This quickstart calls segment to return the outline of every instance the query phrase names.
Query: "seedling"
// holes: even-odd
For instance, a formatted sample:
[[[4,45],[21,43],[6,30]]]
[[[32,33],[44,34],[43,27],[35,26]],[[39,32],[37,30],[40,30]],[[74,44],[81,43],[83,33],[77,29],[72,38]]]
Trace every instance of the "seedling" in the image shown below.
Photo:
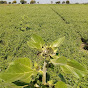
[[[57,54],[58,47],[60,47],[60,46],[63,42],[65,38],[65,37],[60,38],[56,40],[49,45],[46,45],[42,38],[39,36],[34,34],[31,38],[27,43],[30,48],[33,48],[38,50],[39,52],[39,57],[40,55],[43,59],[44,63],[43,67],[42,67],[38,64],[35,62],[34,61],[34,66],[32,63],[30,59],[25,57],[26,58],[19,58],[13,62],[9,64],[9,65],[5,72],[1,72],[0,75],[1,80],[5,81],[4,86],[6,86],[6,88],[10,88],[10,84],[11,85],[15,87],[11,87],[12,88],[20,88],[19,86],[14,85],[13,82],[15,83],[17,81],[25,83],[26,85],[21,86],[21,88],[62,88],[67,88],[67,84],[62,81],[59,81],[55,83],[53,80],[46,81],[46,79],[47,69],[50,67],[46,65],[53,64],[55,66],[59,66],[60,69],[65,73],[69,74],[73,74],[73,76],[79,79],[80,78],[84,76],[85,76],[86,70],[86,68],[76,61],[72,59],[67,59],[66,57],[58,55]],[[42,80],[39,79],[40,75],[41,75]],[[39,83],[40,80],[43,83]],[[35,81],[36,80],[38,81]]]

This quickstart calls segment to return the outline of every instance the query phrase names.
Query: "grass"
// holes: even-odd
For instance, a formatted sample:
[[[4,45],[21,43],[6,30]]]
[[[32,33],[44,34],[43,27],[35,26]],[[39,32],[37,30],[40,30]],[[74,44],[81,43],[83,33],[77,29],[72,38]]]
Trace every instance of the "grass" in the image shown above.
[[[88,5],[84,5],[80,4],[82,5],[0,5],[0,68],[2,71],[7,68],[8,64],[9,63],[13,60],[19,57],[28,57],[33,60],[35,60],[40,64],[41,64],[39,58],[36,58],[37,51],[34,50],[28,47],[26,43],[29,39],[30,41],[30,37],[32,34],[36,34],[40,35],[44,39],[46,43],[50,43],[51,42],[55,39],[65,36],[66,38],[62,46],[58,49],[58,53],[61,55],[63,55],[71,59],[74,59],[83,64],[88,68],[88,50],[80,49],[81,44],[83,43],[81,40],[81,38],[88,39]],[[78,80],[77,86],[78,85],[82,88],[87,88],[88,84],[87,82],[88,80],[88,76],[85,77],[85,78]],[[49,74],[51,73],[54,75],[51,75],[51,79],[58,80],[58,74],[56,73],[59,73],[58,68],[59,67],[55,67],[52,72],[51,69],[48,69]],[[75,81],[76,79],[71,76],[64,74],[65,76],[66,82],[70,84],[70,85],[74,85],[76,83]]]

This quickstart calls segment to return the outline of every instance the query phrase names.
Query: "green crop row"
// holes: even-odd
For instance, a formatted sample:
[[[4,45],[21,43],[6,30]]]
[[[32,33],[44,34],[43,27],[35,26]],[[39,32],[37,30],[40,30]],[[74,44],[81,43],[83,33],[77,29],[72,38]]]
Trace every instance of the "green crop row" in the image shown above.
[[[37,52],[38,51],[28,48],[28,47],[26,43],[30,38],[31,35],[34,34],[40,35],[45,41],[46,43],[50,43],[54,40],[63,36],[67,37],[66,38],[62,46],[58,49],[58,53],[67,57],[67,58],[74,59],[81,63],[83,63],[88,69],[88,51],[83,49],[81,49],[81,44],[83,43],[81,39],[81,38],[88,39],[88,10],[88,6],[86,5],[5,5],[1,5],[0,8],[0,70],[2,70],[2,71],[7,68],[9,62],[10,62],[19,57],[28,57],[32,60],[36,60],[39,64],[43,64],[39,62],[41,60],[36,56]],[[50,68],[49,70],[48,68],[49,74],[52,73],[51,79],[59,80],[58,77],[57,73],[59,72],[57,67],[56,66],[53,70],[52,72]],[[87,88],[88,84],[87,85],[88,77],[86,77],[82,80],[79,80],[80,83],[75,85],[80,85],[81,88]],[[71,76],[71,77],[69,78],[73,80],[69,80],[68,76],[65,74],[63,75],[66,75],[66,82],[70,84],[70,85],[74,85],[76,79]],[[55,72],[53,75],[53,71]],[[81,83],[82,81],[82,85]]]

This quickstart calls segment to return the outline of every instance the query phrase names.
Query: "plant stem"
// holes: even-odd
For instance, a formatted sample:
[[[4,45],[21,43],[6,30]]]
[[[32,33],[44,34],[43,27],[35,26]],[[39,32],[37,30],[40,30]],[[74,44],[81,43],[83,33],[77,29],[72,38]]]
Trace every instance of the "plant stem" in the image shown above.
[[[44,60],[43,71],[43,75],[42,80],[42,84],[46,85],[46,73],[47,69],[46,66],[47,64]]]

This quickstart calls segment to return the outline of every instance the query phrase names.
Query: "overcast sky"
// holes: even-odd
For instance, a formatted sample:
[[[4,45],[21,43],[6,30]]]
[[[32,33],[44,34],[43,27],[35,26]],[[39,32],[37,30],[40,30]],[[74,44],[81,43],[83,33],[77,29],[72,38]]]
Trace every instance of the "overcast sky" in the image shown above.
[[[56,1],[62,1],[60,2],[65,1],[67,0],[64,0],[35,0],[37,3],[39,1],[40,4],[47,4],[52,2],[50,1],[53,1],[54,4]],[[88,1],[88,0],[69,0],[71,4],[72,3],[87,3]],[[11,2],[14,0],[7,0],[5,1]],[[19,3],[21,1],[19,0],[15,0]],[[31,1],[29,0],[25,0],[29,3]]]

